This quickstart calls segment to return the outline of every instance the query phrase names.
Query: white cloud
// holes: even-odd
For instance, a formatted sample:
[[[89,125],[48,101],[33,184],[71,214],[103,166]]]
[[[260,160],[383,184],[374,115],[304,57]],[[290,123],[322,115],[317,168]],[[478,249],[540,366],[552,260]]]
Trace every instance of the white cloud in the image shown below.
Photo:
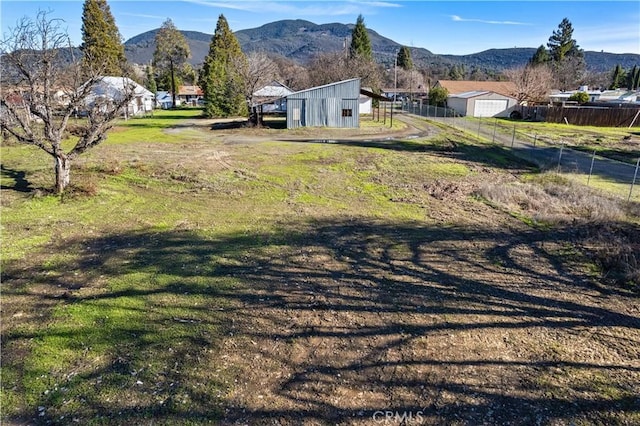
[[[183,0],[190,3],[211,7],[222,8],[255,13],[275,13],[293,16],[331,16],[350,15],[362,13],[364,8],[368,9],[370,14],[372,8],[385,8],[402,7],[398,4],[384,1],[359,1],[335,2],[287,2],[267,1],[263,2],[251,1],[236,1],[230,2],[211,0]]]
[[[479,19],[463,18],[457,15],[451,15],[452,21],[457,22],[474,22],[487,24],[498,25],[523,25],[527,26],[532,24],[522,22],[510,21],[503,21],[487,20]]]

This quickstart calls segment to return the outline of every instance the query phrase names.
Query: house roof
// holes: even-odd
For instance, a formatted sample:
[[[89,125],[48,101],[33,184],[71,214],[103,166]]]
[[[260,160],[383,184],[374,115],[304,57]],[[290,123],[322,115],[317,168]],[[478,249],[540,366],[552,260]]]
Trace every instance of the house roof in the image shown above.
[[[92,90],[92,96],[106,96],[114,99],[119,97],[124,89],[125,85],[133,85],[135,95],[138,96],[154,98],[154,94],[128,77],[104,76],[96,83]]]
[[[470,81],[448,80],[438,80],[436,85],[447,89],[450,95],[457,95],[469,92],[478,91],[483,91],[492,92],[507,96],[512,96],[516,91],[515,84],[511,82],[481,81]]]
[[[184,86],[180,86],[178,92],[178,96],[182,95],[183,96],[191,95],[196,96],[203,96],[203,92],[201,88],[199,86],[193,85],[182,85]]]
[[[156,99],[159,100],[167,99],[171,100],[172,98],[171,93],[167,91],[158,91],[156,94]]]
[[[283,84],[277,81],[272,81],[272,82],[253,93],[253,96],[258,97],[282,97],[288,95],[294,92],[290,88]]]

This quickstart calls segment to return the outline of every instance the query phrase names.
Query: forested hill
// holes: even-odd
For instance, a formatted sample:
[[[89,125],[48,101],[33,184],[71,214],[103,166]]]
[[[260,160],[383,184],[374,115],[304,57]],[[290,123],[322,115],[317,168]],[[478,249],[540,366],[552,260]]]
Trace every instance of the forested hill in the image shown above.
[[[283,20],[270,23],[257,28],[242,30],[234,32],[244,52],[261,51],[280,55],[304,64],[318,53],[341,51],[351,34],[354,25],[336,23],[319,25],[305,20]],[[526,63],[535,52],[535,48],[492,49],[468,55],[437,55],[424,48],[411,47],[412,58],[417,67],[434,66],[448,66],[459,64],[469,68],[474,67],[495,71],[499,71]],[[640,63],[640,54],[618,54],[588,51],[584,53],[588,71],[596,72],[609,71],[619,64],[627,70]],[[154,40],[157,29],[137,35],[125,42],[126,56],[132,62],[141,64],[150,63],[155,46]],[[401,45],[379,34],[375,31],[368,29],[374,55],[377,61],[389,65],[393,64],[394,58]],[[192,55],[190,62],[195,65],[202,63],[207,53],[212,35],[194,31],[182,31],[186,38],[191,49]]]

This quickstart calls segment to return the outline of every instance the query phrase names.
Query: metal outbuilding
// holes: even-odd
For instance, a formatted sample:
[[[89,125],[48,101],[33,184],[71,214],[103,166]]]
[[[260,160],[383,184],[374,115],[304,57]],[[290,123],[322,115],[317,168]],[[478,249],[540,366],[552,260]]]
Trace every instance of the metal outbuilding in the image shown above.
[[[287,110],[287,128],[312,127],[359,128],[359,113],[360,79],[355,78],[295,92],[286,96]]]
[[[463,116],[482,117],[509,117],[509,115],[517,103],[517,99],[489,91],[471,91],[454,95],[450,95],[447,99],[447,106],[453,109],[459,114]]]

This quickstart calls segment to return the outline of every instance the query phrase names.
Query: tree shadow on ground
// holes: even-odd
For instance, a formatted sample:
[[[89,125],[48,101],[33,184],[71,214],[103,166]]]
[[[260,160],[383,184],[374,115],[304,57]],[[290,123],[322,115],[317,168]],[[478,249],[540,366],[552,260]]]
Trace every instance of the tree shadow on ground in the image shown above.
[[[12,186],[6,185],[1,185],[1,190],[13,190],[19,192],[25,192],[25,193],[33,191],[34,189],[31,184],[26,178],[26,174],[24,171],[20,171],[8,168],[3,165],[0,165],[1,173],[3,178],[13,179],[14,183]]]
[[[471,229],[362,221],[328,221],[282,226],[278,232],[259,234],[231,234],[208,238],[190,231],[146,231],[69,241],[47,249],[79,253],[78,257],[50,267],[9,262],[3,270],[4,295],[63,300],[64,306],[46,326],[28,331],[20,328],[4,333],[3,361],[21,371],[22,383],[3,383],[3,387],[32,385],[44,390],[16,416],[34,423],[57,423],[62,418],[118,424],[162,422],[220,423],[229,424],[369,423],[380,413],[414,417],[435,424],[546,424],[573,420],[621,422],[640,416],[640,402],[634,390],[639,378],[640,318],[628,307],[638,300],[630,293],[601,294],[586,276],[555,252],[575,230],[558,229],[552,234],[534,230],[516,234],[504,228]],[[41,347],[54,339],[63,355],[53,366],[36,368],[32,357],[44,356]],[[26,362],[11,355],[13,350],[28,341],[34,346]],[[24,283],[30,279],[50,290],[35,293]],[[86,310],[82,322],[71,313]],[[115,322],[115,315],[125,316],[129,321]]]
[[[402,152],[410,152],[427,153],[445,158],[472,162],[489,166],[501,168],[508,170],[526,170],[533,171],[538,170],[534,163],[515,155],[507,149],[498,145],[472,145],[461,142],[449,141],[445,143],[431,143],[413,139],[391,138],[383,138],[379,139],[373,138],[365,140],[302,138],[296,139],[287,139],[286,142],[305,143],[325,143],[370,149],[378,149]]]

